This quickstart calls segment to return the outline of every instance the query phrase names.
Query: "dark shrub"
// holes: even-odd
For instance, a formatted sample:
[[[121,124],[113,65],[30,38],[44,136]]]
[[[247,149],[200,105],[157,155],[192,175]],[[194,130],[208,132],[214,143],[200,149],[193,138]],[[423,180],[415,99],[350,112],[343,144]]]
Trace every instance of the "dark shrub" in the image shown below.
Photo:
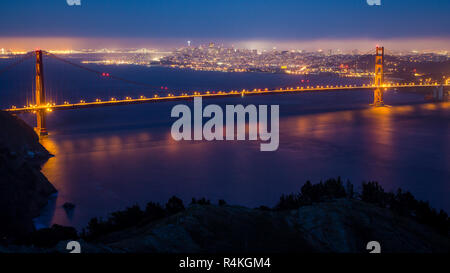
[[[166,216],[166,212],[165,210],[159,203],[149,202],[148,204],[147,202],[146,209],[144,215],[145,220],[148,222],[164,218]]]
[[[210,200],[204,199],[206,198],[202,198],[198,200],[197,200],[194,198],[192,198],[191,204],[194,205],[192,204],[205,205],[210,205]]]
[[[301,189],[301,193],[299,197],[301,205],[309,205],[315,202],[319,202],[326,201],[338,198],[343,198],[347,196],[346,191],[339,176],[338,179],[329,179],[324,182],[325,183],[321,182],[317,184],[313,185],[308,181],[303,185]]]
[[[102,219],[98,218],[91,218],[86,227],[82,232],[81,237],[87,240],[90,240],[99,236],[107,233],[110,232],[106,221],[102,221]]]
[[[324,182],[313,185],[308,181],[302,186],[299,194],[282,195],[275,209],[280,210],[285,210],[296,209],[302,206],[309,205],[316,202],[320,202],[327,201],[338,198],[343,198],[347,196],[347,193],[339,176],[338,179],[329,179]]]
[[[409,192],[403,192],[400,188],[396,195],[389,199],[390,201],[390,208],[397,213],[403,215],[407,216],[411,216],[419,222],[430,226],[437,230],[440,233],[444,235],[449,235],[450,221],[447,214],[442,210],[438,213],[435,209],[430,206],[428,202],[416,200],[414,196]]]
[[[300,199],[298,194],[291,194],[287,195],[283,195],[281,196],[279,201],[275,208],[277,210],[287,210],[298,209],[296,208],[300,207]]]
[[[363,183],[361,198],[362,201],[374,204],[381,207],[388,208],[397,214],[400,215],[414,218],[417,222],[430,226],[443,235],[448,236],[450,227],[450,221],[447,214],[442,210],[438,213],[435,209],[431,208],[428,202],[419,201],[409,192],[405,192],[399,189],[396,194],[384,192],[383,188],[376,182],[371,182],[367,183]]]
[[[124,210],[111,213],[107,220],[103,220],[100,218],[92,218],[87,225],[86,230],[85,228],[80,236],[87,240],[92,240],[98,237],[103,235],[130,227],[138,225],[142,221],[144,217],[144,213],[137,204],[133,206],[129,207]]]
[[[94,218],[90,220],[86,228],[82,233],[82,237],[87,241],[96,239],[100,236],[127,228],[142,225],[158,219],[161,219],[168,215],[174,214],[180,211],[184,210],[183,202],[179,198],[175,197],[170,198],[166,205],[166,210],[158,203],[149,202],[144,212],[137,204],[124,210],[118,211],[111,213],[107,220],[103,220],[98,218]]]
[[[364,183],[363,181],[362,186],[361,200],[365,202],[375,204],[381,207],[386,207],[387,205],[387,196],[383,188],[377,183],[379,182],[372,182]]]
[[[166,204],[166,210],[168,214],[172,215],[184,210],[185,208],[181,199],[180,199],[175,196],[174,196],[170,198]]]
[[[318,188],[321,187],[321,183],[313,186],[310,181],[307,181],[301,188],[300,194],[297,198],[301,200],[302,205],[308,205],[313,203],[318,201],[320,197],[320,192],[319,194]]]
[[[329,179],[325,181],[323,189],[325,190],[324,194],[327,199],[343,198],[346,197],[346,192],[340,177],[336,178],[338,179]]]
[[[258,209],[264,211],[271,211],[272,209],[266,206],[263,205],[257,208]]]
[[[416,208],[418,204],[417,205],[417,201],[414,197],[410,192],[403,192],[400,188],[395,195],[393,194],[388,195],[387,201],[391,210],[392,210],[401,215],[404,215],[411,216],[411,209]]]
[[[143,219],[144,213],[140,208],[138,205],[134,205],[134,206],[126,208],[125,210],[111,213],[109,220],[115,228],[116,229],[121,229],[126,228],[132,226],[136,224]]]
[[[355,196],[354,187],[352,183],[351,184],[349,180],[348,180],[346,184],[346,192],[347,198],[351,199],[355,198]]]
[[[225,206],[227,204],[225,200],[221,199],[219,200],[218,201],[218,205],[221,206]]]

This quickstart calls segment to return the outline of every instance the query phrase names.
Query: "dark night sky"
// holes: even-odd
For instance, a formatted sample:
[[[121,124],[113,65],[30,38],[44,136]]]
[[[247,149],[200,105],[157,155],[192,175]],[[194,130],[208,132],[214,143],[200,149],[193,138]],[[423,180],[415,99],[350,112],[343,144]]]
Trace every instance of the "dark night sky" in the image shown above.
[[[0,11],[0,37],[72,37],[168,39],[216,39],[241,40],[245,39],[288,40],[339,39],[363,38],[370,39],[412,38],[434,37],[450,39],[449,0],[381,0],[382,6],[369,6],[365,0],[195,0],[81,0],[82,6],[68,6],[65,0],[11,0],[2,1]]]
[[[365,0],[311,0],[307,1],[289,0],[155,0],[148,1],[130,0],[82,0],[82,6],[68,6],[65,0],[37,0],[32,1],[16,0],[12,1],[2,1],[0,23],[0,36],[53,36],[154,37],[169,38],[173,37],[273,38],[305,39],[323,37],[389,37],[450,36],[450,0],[382,0],[382,6],[368,6]]]

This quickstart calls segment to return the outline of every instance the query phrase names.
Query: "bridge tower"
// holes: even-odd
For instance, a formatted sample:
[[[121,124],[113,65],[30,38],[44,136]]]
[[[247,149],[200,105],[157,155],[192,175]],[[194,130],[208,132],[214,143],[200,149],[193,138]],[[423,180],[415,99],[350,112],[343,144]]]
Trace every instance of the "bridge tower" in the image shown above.
[[[383,69],[384,61],[384,47],[378,47],[377,45],[376,49],[375,64],[375,75],[374,79],[376,88],[374,91],[374,101],[373,106],[384,106],[383,93],[382,87],[384,82],[384,73]]]
[[[43,67],[42,50],[36,50],[36,72],[35,95],[36,106],[41,106],[46,104],[45,92],[44,83],[44,72]],[[37,121],[35,131],[39,136],[48,135],[48,132],[46,128],[46,122],[45,109],[41,109],[36,112]]]

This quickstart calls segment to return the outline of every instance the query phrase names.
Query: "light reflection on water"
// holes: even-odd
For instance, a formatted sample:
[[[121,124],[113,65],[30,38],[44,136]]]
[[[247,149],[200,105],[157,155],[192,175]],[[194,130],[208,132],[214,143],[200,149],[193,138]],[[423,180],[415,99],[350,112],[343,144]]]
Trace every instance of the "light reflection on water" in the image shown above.
[[[214,201],[224,199],[229,203],[249,206],[274,205],[281,194],[298,191],[305,180],[317,182],[322,179],[339,176],[358,184],[364,180],[377,180],[389,191],[399,187],[409,190],[419,198],[431,201],[434,206],[448,210],[450,151],[450,110],[449,103],[400,105],[389,107],[360,109],[318,113],[283,114],[283,107],[293,102],[280,100],[272,103],[280,103],[280,145],[278,151],[271,153],[261,153],[257,142],[176,142],[171,137],[169,116],[171,105],[159,106],[159,110],[144,112],[149,115],[136,120],[132,108],[124,114],[133,117],[133,126],[128,127],[125,122],[114,128],[115,119],[103,119],[104,124],[99,125],[84,119],[84,113],[65,115],[79,115],[72,118],[73,124],[54,129],[51,136],[42,140],[42,144],[54,155],[43,167],[43,172],[59,191],[55,209],[48,217],[48,222],[83,227],[92,216],[104,216],[110,212],[137,203],[144,204],[148,201],[165,202],[171,195],[176,195],[188,202],[193,197],[206,197]],[[76,206],[74,215],[69,218],[61,207],[64,202],[73,202]],[[89,116],[112,110],[86,110]],[[52,124],[62,124],[57,120],[53,120]],[[75,128],[84,128],[79,132]]]

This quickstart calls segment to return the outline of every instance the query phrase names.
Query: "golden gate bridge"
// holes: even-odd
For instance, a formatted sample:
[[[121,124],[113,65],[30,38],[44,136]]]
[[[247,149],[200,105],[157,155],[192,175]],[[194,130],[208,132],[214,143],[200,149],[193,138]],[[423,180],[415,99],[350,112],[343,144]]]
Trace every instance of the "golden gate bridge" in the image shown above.
[[[365,89],[374,90],[374,99],[371,105],[377,107],[384,106],[384,102],[383,93],[389,88],[394,88],[398,89],[405,88],[430,87],[435,88],[437,96],[435,97],[442,99],[444,95],[443,90],[444,86],[450,86],[449,81],[443,84],[433,83],[426,84],[410,82],[411,83],[385,83],[384,78],[384,47],[376,47],[375,66],[374,80],[372,84],[352,85],[322,85],[268,89],[238,90],[212,92],[208,91],[200,92],[196,91],[188,93],[184,92],[176,95],[169,93],[163,96],[157,95],[156,94],[151,97],[141,96],[134,98],[128,96],[123,99],[118,99],[114,97],[107,100],[96,99],[93,101],[87,101],[82,99],[75,103],[67,101],[61,104],[51,103],[47,101],[44,83],[44,77],[43,54],[57,60],[101,76],[121,81],[126,83],[155,88],[148,84],[138,82],[123,78],[107,73],[98,71],[67,60],[46,51],[40,50],[29,52],[20,60],[0,70],[0,74],[10,69],[31,57],[35,56],[36,60],[35,78],[34,103],[20,107],[13,106],[2,110],[15,114],[31,112],[36,114],[36,125],[35,130],[39,136],[48,135],[46,123],[46,113],[54,111],[85,108],[137,104],[185,100],[189,100],[195,97],[211,98],[241,96],[266,95],[274,94],[330,91],[363,90]]]

